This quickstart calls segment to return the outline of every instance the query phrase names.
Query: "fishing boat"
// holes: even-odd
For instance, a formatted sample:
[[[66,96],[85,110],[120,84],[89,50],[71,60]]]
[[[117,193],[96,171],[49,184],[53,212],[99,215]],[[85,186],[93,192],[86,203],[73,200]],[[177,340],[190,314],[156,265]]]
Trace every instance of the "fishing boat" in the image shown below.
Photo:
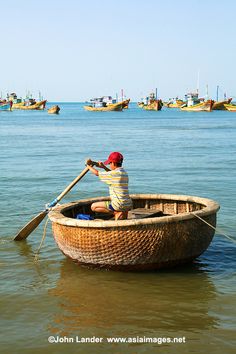
[[[159,111],[161,110],[163,105],[162,100],[158,99],[159,100],[154,99],[156,100],[151,101],[146,105],[144,104],[142,108],[145,110],[150,110]]]
[[[224,105],[227,110],[232,112],[236,112],[236,105],[234,104],[226,104]]]
[[[111,111],[122,111],[123,109],[123,103],[121,102],[117,103],[111,104],[99,106],[89,105],[84,106],[83,108],[88,111],[98,111],[102,112]]]
[[[30,105],[24,105],[17,109],[26,110],[44,110],[46,105],[47,100],[44,100],[37,102]]]
[[[21,109],[22,106],[26,106],[26,102],[24,101],[20,101],[22,102],[14,103],[13,102],[12,109]]]
[[[185,104],[186,104],[186,102],[180,99],[176,99],[169,102],[166,102],[165,105],[167,108],[179,108]]]
[[[212,111],[212,107],[214,103],[214,101],[210,99],[199,98],[198,93],[198,89],[197,92],[192,92],[185,94],[186,102],[183,106],[180,107],[181,110],[186,111],[208,111],[208,112]]]
[[[143,108],[143,107],[145,103],[143,102],[138,102],[137,104],[139,108]]]
[[[4,100],[0,102],[0,110],[8,111],[12,109],[12,103],[10,102],[6,102],[8,101]]]
[[[10,93],[10,96],[8,93],[8,98],[12,103],[12,109],[27,110],[40,110],[45,108],[47,100],[42,100],[42,97],[40,93],[39,97],[40,97],[38,102],[36,99],[32,98],[32,93],[31,95],[29,91],[26,97],[27,98],[18,98],[16,93]]]
[[[213,103],[212,110],[226,110],[228,109],[224,106],[228,104],[229,106],[230,102],[231,104],[232,98],[227,99],[229,100],[217,101],[216,101]]]
[[[23,98],[18,98],[16,93],[12,92],[14,93],[7,94],[7,96],[8,100],[12,102],[12,109],[20,109],[21,107],[26,105],[26,100],[21,99]]]
[[[123,96],[122,94],[122,99],[119,103],[118,98],[116,99],[112,98],[112,96],[104,96],[96,98],[91,99],[89,103],[89,105],[84,106],[84,109],[90,111],[120,111],[124,109],[127,109],[130,101],[130,99],[123,100]]]
[[[198,90],[197,92],[191,92],[186,94],[185,96],[186,100],[186,104],[180,107],[181,110],[186,111],[212,111],[212,107],[214,103],[214,101],[209,99],[205,100],[203,98],[199,98],[198,94]]]
[[[124,270],[137,270],[156,269],[174,266],[192,261],[206,250],[213,238],[216,224],[216,214],[220,207],[218,203],[209,199],[192,196],[164,194],[135,194],[131,196],[133,203],[133,208],[129,213],[127,220],[119,220],[107,219],[99,214],[93,214],[91,207],[92,202],[110,200],[108,196],[81,200],[58,206],[51,210],[49,215],[55,240],[60,250],[68,257],[81,264]],[[95,218],[92,220],[79,220],[80,214]]]
[[[121,101],[123,102],[119,102],[123,104],[123,109],[128,109],[129,103],[130,103],[130,99],[125,100]]]
[[[156,94],[152,92],[152,93],[140,102],[138,102],[138,106],[141,108],[145,110],[150,110],[159,111],[162,109],[163,103],[161,99],[157,99],[157,92]]]
[[[59,114],[60,108],[58,105],[53,105],[55,106],[50,107],[47,112],[50,114]]]
[[[184,111],[194,111],[198,112],[201,111],[205,111],[209,112],[212,111],[212,107],[214,103],[214,101],[212,100],[208,100],[194,105],[192,106],[181,107],[180,109]]]

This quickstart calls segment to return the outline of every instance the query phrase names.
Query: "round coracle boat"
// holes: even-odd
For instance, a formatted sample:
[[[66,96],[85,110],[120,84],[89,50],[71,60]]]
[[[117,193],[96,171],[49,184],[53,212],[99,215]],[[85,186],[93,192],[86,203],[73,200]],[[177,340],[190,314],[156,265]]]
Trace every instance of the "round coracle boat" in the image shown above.
[[[92,202],[110,200],[110,197],[100,197],[76,201],[56,207],[49,213],[49,217],[52,222],[53,235],[58,246],[64,254],[78,263],[100,267],[122,270],[138,270],[157,269],[174,266],[192,261],[206,250],[214,235],[216,223],[216,214],[220,207],[218,203],[209,199],[191,196],[163,194],[136,194],[131,196],[133,203],[133,209],[129,212],[127,220],[115,220],[108,214],[93,214],[91,207]],[[95,219],[91,220],[84,220],[76,219],[77,215],[89,215]]]
[[[52,106],[51,108],[49,108],[47,112],[50,114],[59,114],[60,108],[58,105],[56,105]]]

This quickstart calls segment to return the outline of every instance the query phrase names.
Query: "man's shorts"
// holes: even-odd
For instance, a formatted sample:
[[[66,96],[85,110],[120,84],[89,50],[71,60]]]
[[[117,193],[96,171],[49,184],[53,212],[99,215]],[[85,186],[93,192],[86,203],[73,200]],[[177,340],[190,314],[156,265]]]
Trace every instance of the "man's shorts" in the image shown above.
[[[107,209],[113,212],[116,210],[112,207],[112,206],[110,201],[105,201],[105,205]]]

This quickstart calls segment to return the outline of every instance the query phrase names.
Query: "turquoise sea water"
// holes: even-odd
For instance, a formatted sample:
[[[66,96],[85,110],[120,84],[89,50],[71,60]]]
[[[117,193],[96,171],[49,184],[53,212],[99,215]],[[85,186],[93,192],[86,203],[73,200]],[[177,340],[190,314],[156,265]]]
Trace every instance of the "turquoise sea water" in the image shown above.
[[[164,109],[159,112],[148,112],[140,109],[133,103],[127,111],[97,113],[84,111],[80,103],[59,103],[62,112],[58,116],[48,115],[46,111],[17,111],[0,113],[0,211],[0,248],[0,288],[1,310],[0,334],[1,352],[6,353],[204,353],[234,353],[235,348],[236,286],[235,272],[236,268],[236,221],[235,217],[236,197],[235,181],[236,159],[236,113],[214,111],[210,113],[184,112],[172,109]],[[12,242],[13,237],[19,229],[59,194],[83,170],[85,159],[104,160],[111,151],[121,151],[125,157],[124,165],[130,176],[130,193],[166,193],[194,195],[213,199],[220,203],[221,208],[218,214],[217,232],[210,247],[194,264],[166,271],[139,273],[127,273],[81,268],[63,256],[55,245],[49,224],[46,237],[38,262],[34,262],[34,255],[38,248],[43,234],[43,224],[24,242]],[[87,174],[62,201],[66,202],[77,199],[108,194],[105,186],[94,176]],[[185,343],[137,343],[109,344],[105,339],[109,337],[139,337],[166,338],[185,337]],[[94,337],[104,338],[101,343],[84,344],[76,342],[77,337]],[[69,339],[70,343],[48,343],[48,336],[59,337],[61,341]],[[222,236],[222,232],[233,237],[232,241]]]

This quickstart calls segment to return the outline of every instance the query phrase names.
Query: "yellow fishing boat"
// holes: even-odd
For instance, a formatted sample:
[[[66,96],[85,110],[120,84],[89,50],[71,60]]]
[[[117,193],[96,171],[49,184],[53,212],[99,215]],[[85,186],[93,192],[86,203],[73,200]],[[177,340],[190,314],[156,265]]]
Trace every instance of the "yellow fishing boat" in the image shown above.
[[[122,111],[123,109],[123,102],[119,102],[119,103],[110,104],[105,106],[99,107],[95,107],[91,105],[87,106],[84,106],[83,108],[88,111],[96,111],[100,112],[111,111]]]
[[[163,104],[161,100],[159,99],[157,100],[151,100],[150,103],[149,102],[146,106],[145,104],[141,107],[145,110],[149,110],[160,111],[162,108]]]
[[[144,109],[145,110],[153,110],[158,111],[162,109],[163,103],[161,99],[157,99],[157,91],[156,94],[152,92],[152,93],[148,94],[150,95],[146,97],[141,99],[142,101],[137,103],[139,107]]]
[[[26,103],[24,100],[23,102],[13,103],[12,108],[13,109],[21,109],[23,105],[24,107],[26,105]]]
[[[142,108],[144,106],[144,102],[138,102],[137,104],[139,108]]]
[[[24,99],[23,101],[22,98],[18,98],[16,93],[12,92],[14,93],[11,93],[7,95],[10,102],[11,100],[12,104],[12,109],[19,109],[23,106],[27,104],[26,103]]]
[[[19,98],[17,97],[16,93],[10,93],[12,94],[8,95],[9,99],[12,103],[12,109],[32,110],[37,110],[44,109],[47,101],[42,99],[41,94],[38,102],[28,93],[27,97],[25,99]]]
[[[126,99],[128,100],[125,100],[121,102],[118,102],[123,104],[123,109],[128,109],[128,104],[129,106],[130,99]]]
[[[232,98],[229,98],[231,99],[220,101],[215,101],[213,105],[212,110],[225,110],[228,109],[224,106],[228,104],[229,106],[232,100]]]
[[[208,100],[191,106],[189,106],[179,108],[183,111],[208,111],[208,112],[212,111],[212,107],[214,102],[213,100]]]
[[[224,105],[227,110],[232,112],[236,112],[236,105],[234,104],[226,104]]]
[[[35,104],[31,105],[24,105],[17,109],[26,110],[43,110],[45,108],[47,100],[43,100],[43,101],[36,102]]]
[[[169,108],[179,108],[185,104],[187,102],[182,101],[184,100],[177,99],[173,102],[167,103],[164,105]]]

